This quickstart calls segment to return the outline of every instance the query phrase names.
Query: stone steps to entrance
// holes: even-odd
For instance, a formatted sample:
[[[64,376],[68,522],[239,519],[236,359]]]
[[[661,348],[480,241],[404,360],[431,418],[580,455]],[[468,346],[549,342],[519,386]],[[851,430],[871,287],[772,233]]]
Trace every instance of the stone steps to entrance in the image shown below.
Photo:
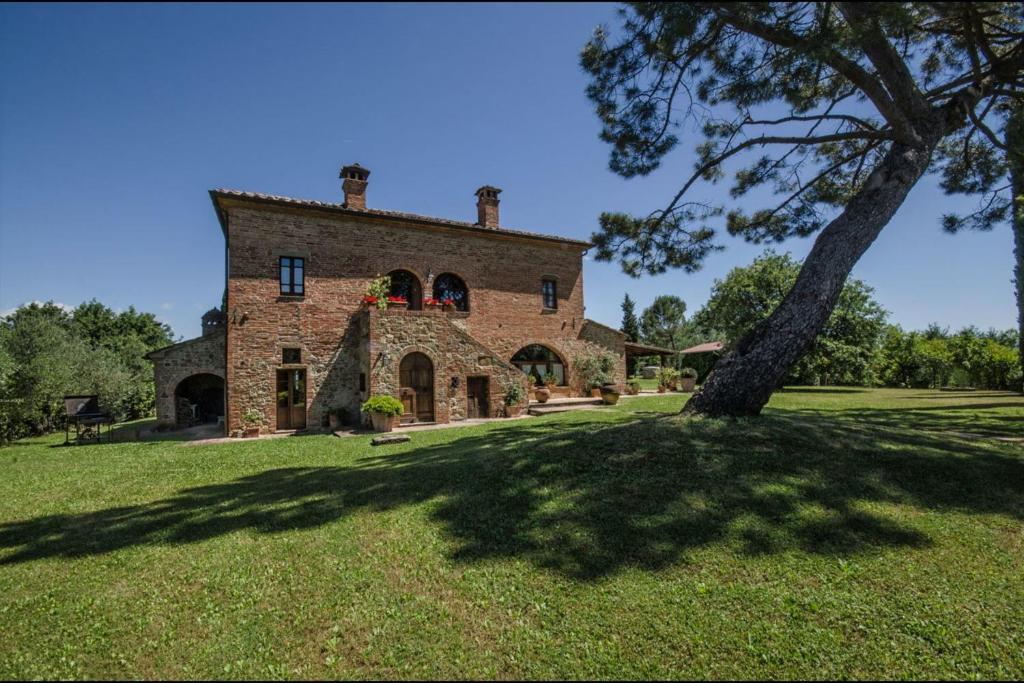
[[[585,397],[575,398],[552,399],[545,403],[531,402],[527,412],[531,415],[539,416],[581,409],[591,409],[595,407],[604,405],[603,399],[597,398]]]

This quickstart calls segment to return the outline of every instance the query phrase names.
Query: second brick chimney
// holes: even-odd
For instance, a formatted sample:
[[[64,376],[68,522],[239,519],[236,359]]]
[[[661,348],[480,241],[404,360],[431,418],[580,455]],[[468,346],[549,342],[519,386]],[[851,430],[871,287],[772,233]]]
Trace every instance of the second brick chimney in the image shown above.
[[[366,208],[365,194],[368,183],[368,178],[370,171],[356,163],[342,168],[339,176],[343,181],[342,186],[345,196],[345,208],[362,210]]]
[[[478,219],[477,224],[486,228],[495,229],[499,229],[499,205],[500,201],[498,197],[502,190],[492,186],[484,186],[476,190],[478,214]]]

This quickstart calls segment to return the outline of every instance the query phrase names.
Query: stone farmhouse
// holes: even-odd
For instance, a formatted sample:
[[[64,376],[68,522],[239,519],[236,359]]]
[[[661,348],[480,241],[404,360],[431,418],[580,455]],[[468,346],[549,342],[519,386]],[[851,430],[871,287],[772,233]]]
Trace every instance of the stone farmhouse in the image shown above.
[[[203,336],[150,353],[155,373],[158,421],[167,428],[212,421],[223,422],[229,435],[236,435],[258,416],[262,433],[325,427],[332,412],[347,423],[361,422],[360,403],[373,394],[389,394],[401,399],[406,411],[402,422],[440,422],[503,415],[507,386],[516,382],[525,389],[548,372],[558,378],[555,396],[580,396],[588,392],[573,365],[583,355],[609,351],[615,358],[615,382],[625,382],[627,344],[623,333],[584,318],[582,264],[589,242],[505,228],[499,224],[499,189],[487,185],[477,190],[477,222],[471,223],[366,207],[369,171],[355,163],[340,170],[345,202],[338,204],[223,189],[209,191],[225,239],[226,299],[223,307],[203,316]],[[381,309],[364,301],[370,284],[380,275],[391,275],[391,296],[405,301]]]

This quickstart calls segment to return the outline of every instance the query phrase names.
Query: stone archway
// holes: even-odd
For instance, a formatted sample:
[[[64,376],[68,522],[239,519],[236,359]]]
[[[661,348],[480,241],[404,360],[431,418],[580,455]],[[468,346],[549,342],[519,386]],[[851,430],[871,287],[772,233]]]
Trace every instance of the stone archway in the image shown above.
[[[224,378],[210,373],[198,373],[186,377],[177,384],[174,391],[174,409],[175,427],[182,428],[200,424],[215,423],[225,415],[224,394]]]
[[[411,352],[403,357],[399,366],[400,393],[407,415],[419,422],[433,422],[435,418],[434,367],[432,362],[428,356],[420,352]]]

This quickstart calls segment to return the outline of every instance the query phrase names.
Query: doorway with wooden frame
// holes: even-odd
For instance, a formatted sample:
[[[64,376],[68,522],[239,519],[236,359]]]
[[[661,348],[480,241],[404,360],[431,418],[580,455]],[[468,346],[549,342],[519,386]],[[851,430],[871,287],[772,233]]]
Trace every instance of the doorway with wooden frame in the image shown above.
[[[306,428],[306,369],[282,369],[277,371],[276,380],[277,430],[299,430]]]
[[[400,378],[400,393],[403,397],[403,402],[409,415],[417,422],[433,422],[435,418],[434,413],[434,370],[432,362],[425,354],[418,352],[413,352],[406,355],[401,361],[399,370]]]
[[[489,378],[485,376],[467,377],[467,418],[489,418]]]

